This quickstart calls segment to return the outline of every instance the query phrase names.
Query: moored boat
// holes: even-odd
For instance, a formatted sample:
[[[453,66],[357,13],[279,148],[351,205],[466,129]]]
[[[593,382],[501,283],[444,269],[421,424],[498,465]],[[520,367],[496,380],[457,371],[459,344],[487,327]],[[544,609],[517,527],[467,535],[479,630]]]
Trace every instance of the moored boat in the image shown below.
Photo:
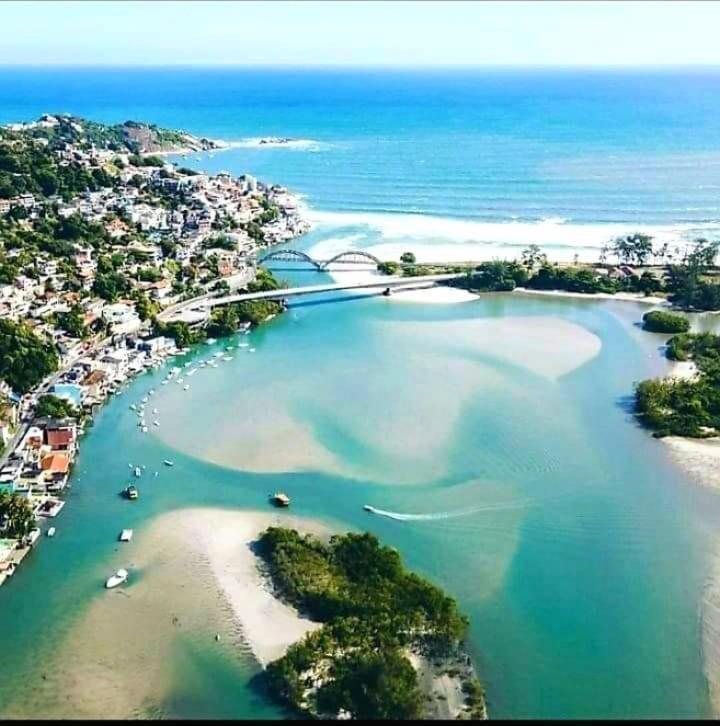
[[[282,492],[276,492],[270,496],[270,499],[273,504],[278,507],[289,507],[291,501],[289,497],[286,493]]]
[[[108,589],[114,588],[123,583],[127,580],[129,574],[127,570],[123,569],[119,569],[116,573],[107,579],[105,586]]]
[[[124,493],[127,498],[131,500],[137,499],[139,495],[138,489],[134,485],[130,485],[125,488]]]
[[[163,461],[164,465],[171,467],[174,466],[174,462],[166,459],[166,460]]]
[[[131,529],[123,529],[121,533],[120,532],[119,540],[123,542],[127,542],[131,541],[133,534],[133,530]]]

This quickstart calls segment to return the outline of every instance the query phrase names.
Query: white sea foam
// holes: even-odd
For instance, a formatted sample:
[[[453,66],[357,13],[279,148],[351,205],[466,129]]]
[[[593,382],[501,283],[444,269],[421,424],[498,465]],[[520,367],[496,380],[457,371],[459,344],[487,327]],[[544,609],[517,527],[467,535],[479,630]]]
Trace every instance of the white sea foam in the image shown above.
[[[326,150],[331,145],[312,139],[286,139],[271,137],[252,137],[234,141],[227,142],[227,148],[277,149],[285,149],[299,151],[317,151]]]
[[[688,241],[697,236],[715,237],[720,233],[720,223],[650,225],[623,223],[604,223],[586,224],[574,223],[559,217],[552,217],[534,222],[517,221],[493,222],[413,214],[360,212],[330,212],[309,209],[308,215],[316,227],[366,227],[368,236],[373,235],[377,238],[361,246],[382,259],[397,259],[405,250],[414,252],[419,262],[475,260],[517,257],[521,249],[529,244],[538,244],[553,260],[570,261],[576,255],[582,260],[597,260],[602,246],[616,236],[639,231],[653,236],[657,243],[684,248]],[[351,237],[344,237],[342,243],[348,243]]]

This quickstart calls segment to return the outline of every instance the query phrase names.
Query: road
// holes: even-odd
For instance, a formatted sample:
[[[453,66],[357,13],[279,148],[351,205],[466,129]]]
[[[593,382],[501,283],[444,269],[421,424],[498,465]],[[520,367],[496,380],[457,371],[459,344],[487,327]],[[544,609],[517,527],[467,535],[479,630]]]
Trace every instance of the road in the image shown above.
[[[158,317],[162,321],[166,322],[179,313],[191,310],[208,310],[215,307],[237,302],[267,299],[276,300],[305,295],[359,289],[432,286],[438,282],[454,279],[465,273],[452,273],[411,277],[380,276],[372,281],[365,280],[361,282],[333,283],[280,289],[276,290],[239,294],[212,298],[207,295],[180,303],[162,312]]]

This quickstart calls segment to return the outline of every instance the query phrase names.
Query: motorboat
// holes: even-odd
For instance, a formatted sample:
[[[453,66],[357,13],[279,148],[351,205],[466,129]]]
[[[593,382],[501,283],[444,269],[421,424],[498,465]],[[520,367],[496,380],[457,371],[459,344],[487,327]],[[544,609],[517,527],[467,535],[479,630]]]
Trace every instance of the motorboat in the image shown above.
[[[115,574],[108,578],[105,584],[106,589],[110,589],[116,587],[124,583],[127,579],[129,574],[127,570],[123,569],[119,569]]]
[[[166,459],[166,460],[163,461],[164,465],[171,467],[174,466],[174,462]]]
[[[132,540],[133,534],[133,529],[123,529],[120,534],[119,539],[122,542],[128,542]]]
[[[50,527],[47,531],[46,536],[49,537],[54,537],[54,536],[56,532],[56,528],[54,527]]]
[[[364,510],[371,513],[375,512],[375,508],[370,505],[367,504],[363,506],[363,508]]]
[[[125,488],[124,493],[128,499],[133,500],[137,499],[139,495],[138,489],[133,485],[129,485]]]
[[[288,507],[291,501],[289,497],[286,493],[280,492],[276,492],[270,496],[270,500],[275,506],[280,507]]]
[[[190,387],[189,384],[186,384],[183,389],[184,391],[188,391]]]
[[[134,470],[134,475],[139,478],[141,475],[141,468],[138,466],[136,466]]]

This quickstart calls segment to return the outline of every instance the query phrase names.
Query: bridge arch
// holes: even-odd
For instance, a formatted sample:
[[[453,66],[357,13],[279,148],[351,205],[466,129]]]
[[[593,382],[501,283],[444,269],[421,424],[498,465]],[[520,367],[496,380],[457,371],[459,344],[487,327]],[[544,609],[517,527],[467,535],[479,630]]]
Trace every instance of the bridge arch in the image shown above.
[[[301,251],[290,249],[279,249],[270,252],[260,257],[257,261],[259,263],[275,260],[287,262],[307,262],[318,270],[322,269],[322,265],[305,253]]]
[[[336,263],[355,263],[367,261],[371,262],[375,265],[379,265],[382,261],[370,253],[362,250],[350,250],[339,253],[330,259],[325,261],[320,265],[319,269],[325,269],[330,265]]]

